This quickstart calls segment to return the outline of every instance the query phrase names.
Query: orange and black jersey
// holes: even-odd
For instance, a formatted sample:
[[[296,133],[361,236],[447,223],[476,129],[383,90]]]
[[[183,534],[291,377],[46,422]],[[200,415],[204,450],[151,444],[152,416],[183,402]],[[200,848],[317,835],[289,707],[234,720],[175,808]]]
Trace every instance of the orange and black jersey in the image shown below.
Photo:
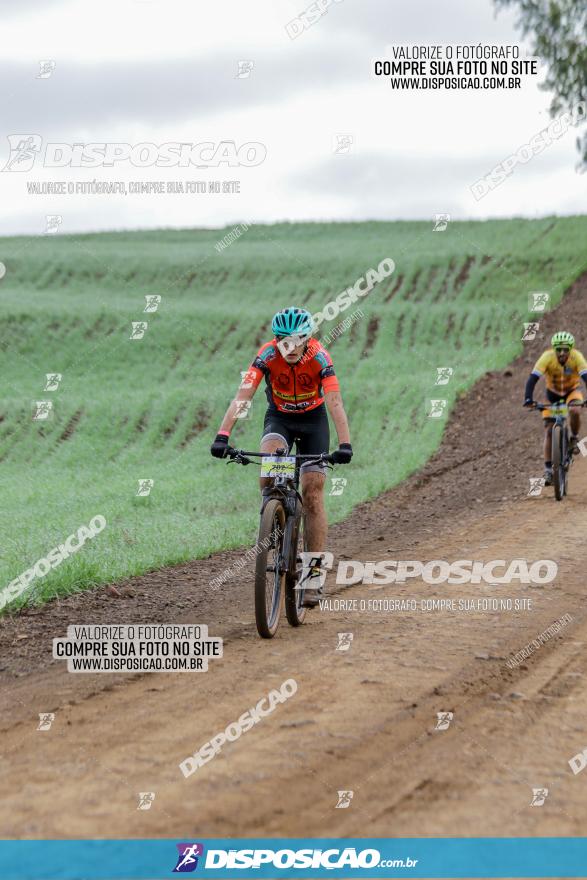
[[[330,355],[318,340],[311,338],[305,353],[297,364],[290,364],[282,357],[275,339],[262,345],[246,375],[245,381],[256,389],[264,376],[266,381],[266,392],[270,410],[289,413],[301,413],[311,411],[323,403],[325,392],[339,391],[339,385]]]

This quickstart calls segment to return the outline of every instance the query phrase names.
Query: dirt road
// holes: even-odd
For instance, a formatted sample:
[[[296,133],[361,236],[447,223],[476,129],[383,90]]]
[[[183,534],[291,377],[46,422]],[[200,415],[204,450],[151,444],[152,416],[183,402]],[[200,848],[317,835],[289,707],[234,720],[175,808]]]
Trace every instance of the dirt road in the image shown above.
[[[329,595],[339,599],[416,598],[417,611],[314,610],[299,631],[284,625],[272,643],[259,640],[254,629],[250,571],[230,587],[214,592],[209,581],[240,555],[236,551],[135,579],[120,588],[130,598],[114,600],[105,589],[27,612],[0,625],[3,792],[0,821],[3,837],[36,837],[427,836],[583,835],[587,816],[587,772],[573,774],[567,761],[587,747],[587,624],[586,583],[587,461],[580,457],[573,466],[570,498],[557,505],[550,489],[528,497],[529,479],[540,474],[540,420],[520,410],[524,378],[549,334],[572,315],[574,326],[586,326],[586,277],[567,295],[564,306],[541,323],[543,334],[507,372],[487,376],[456,408],[440,451],[420,474],[370,504],[362,505],[348,522],[332,529],[330,545],[336,559],[553,560],[559,565],[556,580],[548,585],[427,585],[417,578],[402,585],[337,587],[329,577]],[[199,622],[224,639],[224,656],[204,674],[72,675],[51,658],[51,638],[64,635],[67,623],[133,622]],[[177,765],[286,679],[295,679],[298,692],[186,780]],[[425,611],[420,601],[435,598],[471,599],[512,599],[512,610]],[[573,619],[520,665],[510,669],[506,661],[566,614]],[[50,731],[37,731],[40,712],[56,713]],[[139,792],[156,792],[150,810],[137,810]],[[349,651],[336,651],[340,631],[354,634]],[[338,791],[353,791],[349,807],[337,809]],[[549,789],[543,804],[530,806],[534,789]],[[453,713],[447,729],[437,729],[438,713]]]

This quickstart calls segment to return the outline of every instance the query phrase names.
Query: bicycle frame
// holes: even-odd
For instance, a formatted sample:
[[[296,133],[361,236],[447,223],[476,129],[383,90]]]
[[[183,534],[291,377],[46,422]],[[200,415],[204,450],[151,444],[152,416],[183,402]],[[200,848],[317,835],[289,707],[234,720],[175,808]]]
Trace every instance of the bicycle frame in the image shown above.
[[[551,451],[554,493],[556,501],[561,501],[568,492],[569,473],[573,458],[573,452],[569,450],[569,431],[567,422],[570,407],[581,407],[585,405],[583,402],[571,401],[567,404],[563,397],[556,402],[550,403],[535,403],[532,409],[543,412],[548,411],[546,426],[550,433],[551,441]]]
[[[293,477],[285,474],[280,474],[271,478],[273,484],[262,489],[261,515],[267,503],[273,498],[279,498],[284,508],[286,519],[283,546],[282,567],[279,574],[287,574],[289,570],[289,561],[291,557],[291,548],[296,519],[297,504],[304,505],[299,490],[300,473],[302,464],[307,462],[331,464],[333,460],[331,455],[324,453],[317,455],[300,455],[295,453],[295,468]],[[280,448],[272,452],[265,452],[259,453],[233,449],[229,447],[228,454],[232,461],[248,464],[252,458],[261,458],[272,455],[279,456],[288,456],[288,450]]]
[[[260,513],[262,514],[269,500],[276,497],[280,499],[286,514],[286,518],[283,542],[283,550],[282,563],[280,569],[281,574],[288,572],[291,547],[296,520],[296,509],[298,498],[301,505],[301,498],[295,486],[288,485],[291,481],[283,475],[279,475],[274,478],[276,485],[267,487],[262,490],[262,499]]]

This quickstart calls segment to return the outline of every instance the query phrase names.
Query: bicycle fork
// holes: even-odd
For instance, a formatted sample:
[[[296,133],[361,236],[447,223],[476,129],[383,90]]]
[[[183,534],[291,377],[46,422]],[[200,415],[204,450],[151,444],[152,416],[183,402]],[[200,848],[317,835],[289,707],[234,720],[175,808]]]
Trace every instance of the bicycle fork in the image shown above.
[[[291,557],[291,552],[294,528],[295,526],[295,517],[287,514],[286,511],[286,519],[283,542],[282,545],[282,554],[281,559],[280,574],[287,574],[289,571],[289,565]]]

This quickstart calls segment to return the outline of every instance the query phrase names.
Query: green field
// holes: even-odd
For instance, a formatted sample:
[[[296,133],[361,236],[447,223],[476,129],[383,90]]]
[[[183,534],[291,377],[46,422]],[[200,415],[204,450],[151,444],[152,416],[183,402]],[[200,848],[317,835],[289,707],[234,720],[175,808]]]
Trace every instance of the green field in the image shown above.
[[[34,584],[27,601],[41,599],[254,542],[259,508],[255,468],[241,468],[211,459],[208,449],[226,407],[260,343],[270,338],[269,324],[275,310],[294,303],[317,311],[386,256],[395,260],[395,272],[345,313],[320,328],[323,335],[359,306],[365,315],[330,346],[350,421],[355,455],[351,466],[335,471],[349,480],[343,494],[326,497],[331,522],[345,518],[356,504],[387,489],[424,464],[439,444],[445,420],[427,417],[427,399],[441,397],[452,401],[487,370],[502,367],[521,351],[522,321],[529,320],[528,293],[549,290],[553,306],[586,266],[587,217],[452,223],[445,232],[433,232],[429,222],[297,224],[252,227],[220,254],[213,245],[229,230],[164,231],[0,239],[0,258],[7,270],[0,283],[3,391],[0,409],[0,460],[3,490],[0,589],[99,513],[107,519],[107,527],[77,553]],[[258,446],[266,400],[260,388],[247,419],[239,421],[231,442],[250,449]],[[54,403],[49,420],[33,420],[35,400]],[[455,369],[449,385],[435,388],[437,366]],[[148,321],[143,339],[130,339],[132,321]],[[136,497],[140,478],[154,480],[149,497]],[[63,375],[57,390],[44,390],[48,372]],[[156,312],[144,313],[146,295],[162,296]]]

